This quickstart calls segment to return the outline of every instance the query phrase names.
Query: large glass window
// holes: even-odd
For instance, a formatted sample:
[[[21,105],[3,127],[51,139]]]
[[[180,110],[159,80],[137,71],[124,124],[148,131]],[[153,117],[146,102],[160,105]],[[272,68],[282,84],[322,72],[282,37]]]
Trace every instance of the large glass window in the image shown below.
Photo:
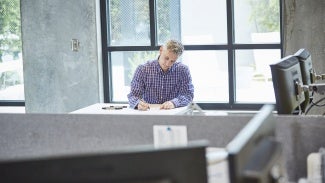
[[[135,68],[140,64],[152,59],[157,59],[159,47],[169,39],[176,39],[181,40],[185,47],[185,52],[179,60],[189,66],[195,90],[194,102],[198,103],[202,108],[209,109],[223,108],[227,109],[246,108],[257,109],[265,103],[275,103],[269,64],[278,61],[282,55],[280,7],[280,0],[181,0],[136,0],[132,1],[104,0],[101,5],[103,6],[103,37],[105,102],[127,102],[127,95],[130,90],[130,84]]]
[[[10,105],[23,104],[24,96],[24,88],[23,73],[21,33],[20,4],[20,0],[1,0],[0,3],[0,105]]]

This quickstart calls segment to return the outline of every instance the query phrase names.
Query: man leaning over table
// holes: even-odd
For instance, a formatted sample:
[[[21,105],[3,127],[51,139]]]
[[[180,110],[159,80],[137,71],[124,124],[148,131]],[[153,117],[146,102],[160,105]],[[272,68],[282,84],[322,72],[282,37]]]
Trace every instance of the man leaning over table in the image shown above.
[[[182,63],[177,61],[179,57],[183,54],[184,48],[181,42],[174,40],[168,40],[159,50],[159,55],[157,59],[151,60],[137,67],[131,82],[131,92],[127,95],[130,107],[139,110],[149,110],[149,104],[161,104],[160,109],[173,109],[173,108],[186,106],[192,102],[194,95],[194,89],[189,68]]]

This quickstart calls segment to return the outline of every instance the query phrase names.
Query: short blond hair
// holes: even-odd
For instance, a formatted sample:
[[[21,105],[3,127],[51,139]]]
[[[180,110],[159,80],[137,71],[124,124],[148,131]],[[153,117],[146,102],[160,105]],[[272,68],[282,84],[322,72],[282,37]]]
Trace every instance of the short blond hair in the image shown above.
[[[164,46],[167,50],[171,51],[178,56],[181,56],[184,50],[184,47],[180,41],[174,40],[170,40],[166,42]]]

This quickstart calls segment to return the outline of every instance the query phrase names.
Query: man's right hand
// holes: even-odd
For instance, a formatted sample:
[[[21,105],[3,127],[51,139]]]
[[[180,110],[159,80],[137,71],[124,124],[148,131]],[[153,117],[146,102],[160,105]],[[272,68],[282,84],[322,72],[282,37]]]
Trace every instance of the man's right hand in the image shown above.
[[[138,110],[143,110],[141,111],[149,110],[150,109],[149,104],[143,101],[140,101],[138,104]]]

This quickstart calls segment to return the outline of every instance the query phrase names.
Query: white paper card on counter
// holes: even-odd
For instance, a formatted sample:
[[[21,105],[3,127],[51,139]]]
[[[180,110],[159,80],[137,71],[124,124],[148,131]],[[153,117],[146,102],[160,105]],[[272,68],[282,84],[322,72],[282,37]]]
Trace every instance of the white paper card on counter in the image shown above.
[[[154,146],[157,147],[180,146],[188,145],[187,144],[187,128],[186,126],[174,125],[155,125],[153,126],[154,140]]]

